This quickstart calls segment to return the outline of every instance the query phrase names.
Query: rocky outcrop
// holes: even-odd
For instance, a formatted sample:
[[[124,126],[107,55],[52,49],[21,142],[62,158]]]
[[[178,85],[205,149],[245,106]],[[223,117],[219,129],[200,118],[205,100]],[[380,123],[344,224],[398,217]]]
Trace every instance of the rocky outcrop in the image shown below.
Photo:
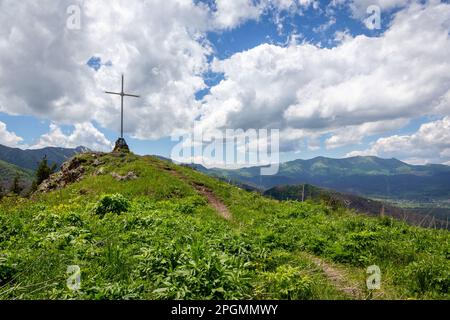
[[[44,193],[61,189],[73,183],[80,182],[86,175],[99,176],[109,174],[104,166],[107,161],[104,157],[107,154],[99,153],[89,153],[82,156],[77,156],[62,164],[59,172],[53,174],[38,187],[37,191]],[[129,181],[139,179],[135,172],[130,171],[124,176],[112,171],[111,176],[117,181]]]
[[[81,180],[86,170],[83,165],[87,161],[84,159],[75,157],[68,161],[64,163],[61,167],[61,171],[51,175],[48,179],[42,182],[38,189],[39,192],[47,192],[63,188],[69,184],[77,182]]]

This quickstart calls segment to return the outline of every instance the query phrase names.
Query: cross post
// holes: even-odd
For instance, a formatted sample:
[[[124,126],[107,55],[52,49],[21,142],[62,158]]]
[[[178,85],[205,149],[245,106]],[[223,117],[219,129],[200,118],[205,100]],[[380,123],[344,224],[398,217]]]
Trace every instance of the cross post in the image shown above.
[[[105,93],[115,95],[120,95],[121,97],[121,127],[120,138],[123,139],[123,117],[124,101],[124,97],[129,97],[140,98],[140,96],[131,94],[128,94],[124,92],[124,75],[122,74],[121,92],[120,93],[114,92],[105,91]]]

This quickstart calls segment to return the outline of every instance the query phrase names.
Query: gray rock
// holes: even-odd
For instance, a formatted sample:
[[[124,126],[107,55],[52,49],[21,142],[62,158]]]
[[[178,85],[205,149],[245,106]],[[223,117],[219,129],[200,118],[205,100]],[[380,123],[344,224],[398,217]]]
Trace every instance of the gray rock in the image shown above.
[[[111,173],[111,175],[115,180],[120,181],[125,181],[134,180],[138,179],[138,176],[133,172],[131,171],[126,174],[128,175],[122,176],[116,173],[115,172]]]

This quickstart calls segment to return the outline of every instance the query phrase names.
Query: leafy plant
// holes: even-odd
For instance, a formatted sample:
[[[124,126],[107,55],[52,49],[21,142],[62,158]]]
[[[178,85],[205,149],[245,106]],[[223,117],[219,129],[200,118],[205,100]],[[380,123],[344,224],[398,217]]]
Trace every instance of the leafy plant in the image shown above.
[[[96,214],[102,217],[107,213],[120,214],[124,212],[127,212],[130,206],[130,203],[127,198],[120,194],[113,194],[111,195],[105,195],[101,197],[96,206],[94,210]]]
[[[431,292],[440,292],[446,294],[450,293],[450,265],[449,261],[445,259],[432,258],[430,259],[417,261],[412,263],[406,268],[405,272],[410,284],[410,290],[415,293],[424,294]]]
[[[288,265],[282,265],[277,268],[275,272],[271,272],[264,274],[264,278],[263,283],[269,295],[277,299],[288,300],[301,300],[312,299],[313,295],[313,283],[311,278],[309,275],[303,274],[301,270],[295,267]]]

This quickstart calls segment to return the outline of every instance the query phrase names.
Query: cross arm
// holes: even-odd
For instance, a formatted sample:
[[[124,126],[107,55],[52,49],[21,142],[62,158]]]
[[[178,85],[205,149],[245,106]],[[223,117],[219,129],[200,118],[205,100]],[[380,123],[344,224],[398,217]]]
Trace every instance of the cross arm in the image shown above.
[[[120,95],[122,94],[120,93],[118,93],[105,91],[105,93],[109,94]]]
[[[124,94],[124,96],[135,97],[136,98],[140,98],[140,96],[136,95],[128,94]]]

